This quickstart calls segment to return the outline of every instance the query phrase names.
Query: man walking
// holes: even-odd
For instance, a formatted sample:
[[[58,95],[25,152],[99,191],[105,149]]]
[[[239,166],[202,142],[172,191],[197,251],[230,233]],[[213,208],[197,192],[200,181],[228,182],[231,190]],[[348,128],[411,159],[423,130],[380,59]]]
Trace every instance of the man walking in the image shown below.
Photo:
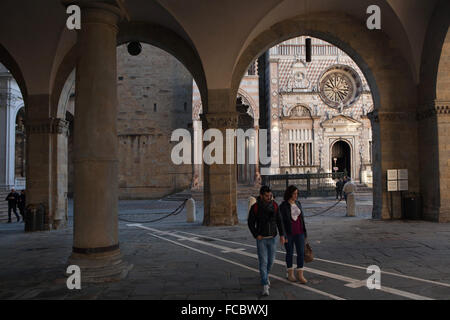
[[[20,218],[18,214],[17,213],[17,203],[19,195],[16,193],[14,187],[5,199],[5,201],[8,201],[8,223],[11,223],[11,210],[13,211],[17,219],[17,222],[21,221],[20,220]]]
[[[272,198],[272,193],[269,187],[263,186],[260,190],[260,194],[256,202],[250,209],[248,220],[248,225],[253,237],[257,240],[257,245],[259,268],[263,289],[262,296],[269,296],[269,290],[270,282],[268,278],[271,268],[275,259],[276,249],[276,244],[277,228],[280,235],[280,241],[283,246],[285,242],[284,231],[277,203]]]
[[[337,182],[336,183],[336,200],[342,200],[342,192],[344,184],[343,180],[341,179],[343,178],[339,178]]]

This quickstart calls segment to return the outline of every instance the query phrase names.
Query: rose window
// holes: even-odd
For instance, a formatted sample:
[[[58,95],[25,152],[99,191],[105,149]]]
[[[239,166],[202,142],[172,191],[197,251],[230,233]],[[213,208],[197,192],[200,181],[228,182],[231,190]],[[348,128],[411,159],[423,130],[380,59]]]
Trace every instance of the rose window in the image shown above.
[[[357,73],[352,69],[347,66],[334,66],[325,72],[320,79],[319,84],[320,91],[319,93],[323,101],[329,106],[334,108],[349,107],[357,101],[362,92],[362,86],[361,81]]]

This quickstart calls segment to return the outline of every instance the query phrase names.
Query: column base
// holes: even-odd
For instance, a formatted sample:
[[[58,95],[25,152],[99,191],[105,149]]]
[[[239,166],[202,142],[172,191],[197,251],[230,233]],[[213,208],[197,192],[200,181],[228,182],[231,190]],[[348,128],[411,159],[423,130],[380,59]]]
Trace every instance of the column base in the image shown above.
[[[76,265],[80,267],[81,271],[81,283],[99,283],[119,281],[127,277],[129,271],[133,268],[133,264],[130,264],[123,260],[120,250],[101,254],[86,254],[72,253],[68,260],[68,265]]]

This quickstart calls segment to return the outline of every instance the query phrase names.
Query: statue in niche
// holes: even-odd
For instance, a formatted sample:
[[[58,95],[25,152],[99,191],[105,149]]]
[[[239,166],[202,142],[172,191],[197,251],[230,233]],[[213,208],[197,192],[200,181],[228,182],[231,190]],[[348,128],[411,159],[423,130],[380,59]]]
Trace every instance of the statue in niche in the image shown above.
[[[339,114],[342,115],[343,114],[344,106],[342,102],[341,102],[338,107]]]
[[[288,87],[288,91],[292,91],[296,89],[305,89],[309,88],[311,83],[307,76],[307,68],[305,63],[297,57],[296,62],[293,64],[287,86]]]
[[[288,111],[289,113],[289,107],[287,105],[283,105],[282,109],[282,113],[284,117],[288,117],[289,116]]]

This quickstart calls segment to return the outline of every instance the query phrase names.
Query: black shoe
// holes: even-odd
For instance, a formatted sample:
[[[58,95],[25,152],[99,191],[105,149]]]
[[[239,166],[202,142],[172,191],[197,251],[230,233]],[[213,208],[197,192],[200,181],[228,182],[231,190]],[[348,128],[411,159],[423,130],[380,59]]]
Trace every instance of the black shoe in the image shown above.
[[[11,223],[11,220],[8,220],[8,223]]]

